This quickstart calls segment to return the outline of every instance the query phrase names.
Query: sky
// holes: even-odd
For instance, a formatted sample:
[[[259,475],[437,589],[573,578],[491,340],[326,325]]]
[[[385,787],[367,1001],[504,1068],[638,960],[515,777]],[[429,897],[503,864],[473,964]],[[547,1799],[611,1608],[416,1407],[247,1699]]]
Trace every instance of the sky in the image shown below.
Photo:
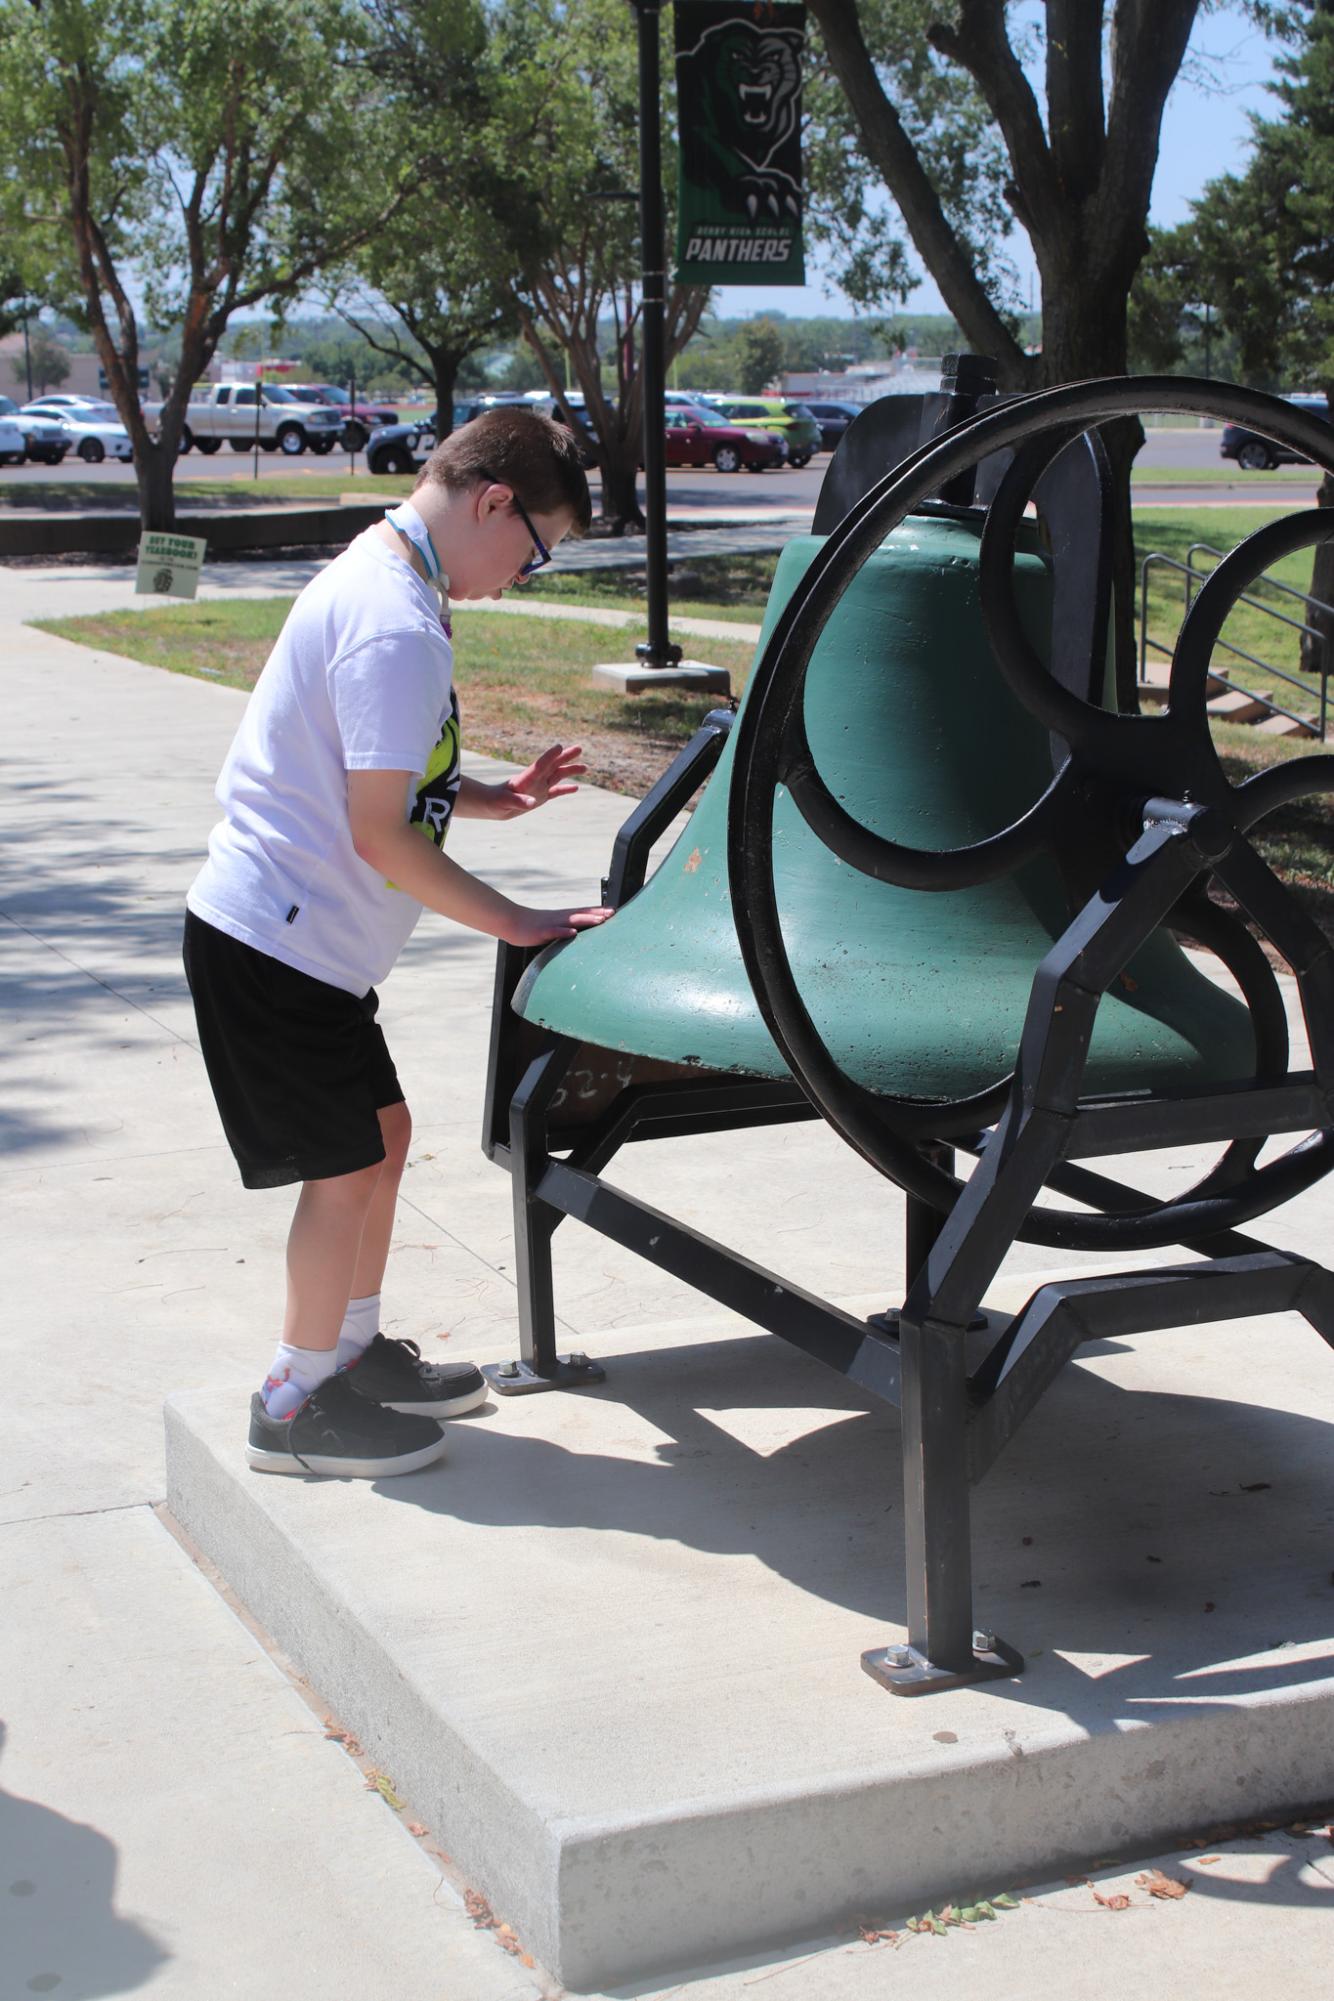
[[[1272,74],[1273,44],[1233,14],[1211,15],[1198,25],[1191,44],[1194,56],[1173,89],[1166,108],[1151,208],[1151,221],[1167,227],[1187,218],[1191,199],[1199,196],[1208,180],[1240,167],[1249,136],[1248,112],[1272,115],[1275,105],[1264,86]],[[714,311],[728,319],[775,311],[795,317],[824,314],[851,316],[856,309],[834,286],[817,281],[802,288],[725,286],[715,294]],[[1010,256],[1018,272],[1023,297],[1037,303],[1039,290],[1026,237],[1018,231],[1010,243]],[[906,308],[924,313],[946,310],[934,284],[925,280],[910,295]]]

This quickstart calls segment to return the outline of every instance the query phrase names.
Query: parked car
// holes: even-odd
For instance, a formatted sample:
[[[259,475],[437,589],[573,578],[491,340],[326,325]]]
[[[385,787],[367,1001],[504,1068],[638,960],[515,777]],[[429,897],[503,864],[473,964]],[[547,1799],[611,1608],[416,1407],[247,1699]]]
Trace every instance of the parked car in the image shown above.
[[[717,412],[702,406],[675,406],[665,409],[666,460],[669,467],[700,467],[712,463],[719,472],[732,473],[744,468],[755,473],[788,462],[787,441],[775,431],[736,425]]]
[[[1305,456],[1238,424],[1228,424],[1223,429],[1220,440],[1220,456],[1235,460],[1243,470],[1266,470],[1281,464],[1311,464]],[[1284,399],[1297,409],[1329,422],[1329,407],[1325,397],[1295,395]]]
[[[795,469],[804,466],[821,446],[820,426],[805,404],[778,397],[725,399],[717,406],[728,419],[750,426],[759,425],[777,432],[786,439],[790,463]]]
[[[836,448],[848,426],[860,412],[862,406],[840,401],[817,401],[805,400],[803,407],[814,416],[820,427],[822,448],[831,451]]]
[[[125,462],[132,459],[132,446],[128,431],[120,419],[114,405],[108,402],[59,403],[43,398],[24,406],[23,414],[48,418],[61,426],[77,456],[87,464],[100,463],[109,456]]]
[[[238,452],[250,451],[257,437],[262,448],[291,456],[303,454],[308,446],[319,455],[328,454],[339,441],[343,421],[340,412],[331,406],[301,404],[284,388],[266,383],[261,386],[201,381],[194,386],[187,406],[180,450],[187,453],[195,444],[205,454],[215,453],[225,440]],[[151,430],[159,423],[163,405],[159,401],[142,406]]]
[[[329,384],[285,384],[284,388],[287,395],[299,402],[330,407],[339,411],[343,418],[342,443],[348,451],[363,451],[373,430],[398,423],[399,413],[395,406],[360,400],[352,402],[345,388]]]
[[[27,458],[52,465],[59,464],[70,450],[72,441],[69,434],[57,420],[49,417],[38,417],[27,414],[9,397],[0,395],[0,415],[14,422],[25,438]]]
[[[27,441],[24,433],[12,418],[0,414],[0,465],[21,465],[27,457]]]
[[[366,446],[367,466],[371,474],[405,474],[417,471],[435,445],[438,412],[433,411],[429,418],[413,423],[396,423],[378,428],[371,433]],[[455,426],[459,423],[458,406],[455,406]]]
[[[519,392],[490,392],[469,399],[464,406],[467,414],[460,419],[456,405],[455,425],[469,421],[486,411],[501,407],[530,407],[540,398]]]
[[[58,392],[43,392],[40,396],[31,400],[49,406],[74,410],[101,407],[108,399]]]

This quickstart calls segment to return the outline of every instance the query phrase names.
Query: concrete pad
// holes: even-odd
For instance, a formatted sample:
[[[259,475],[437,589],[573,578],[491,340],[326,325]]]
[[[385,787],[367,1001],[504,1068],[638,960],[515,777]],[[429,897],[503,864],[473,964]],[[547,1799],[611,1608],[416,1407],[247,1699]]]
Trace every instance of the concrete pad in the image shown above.
[[[684,658],[673,666],[661,668],[621,662],[598,663],[590,670],[594,681],[628,695],[635,695],[654,689],[681,687],[707,692],[717,692],[725,696],[730,694],[730,675],[727,669]]]
[[[242,1466],[242,1393],[203,1393],[168,1403],[168,1482],[172,1511],[378,1759],[404,1782],[467,1873],[567,1985],[583,1989],[1005,1884],[1265,1810],[1298,1808],[1334,1791],[1334,1585],[1328,1568],[1334,1375],[1326,1347],[1303,1325],[1282,1317],[1105,1343],[1064,1374],[977,1493],[977,1616],[1028,1656],[1021,1679],[904,1703],[860,1672],[860,1651],[903,1635],[896,1417],[861,1403],[840,1378],[771,1339],[673,1326],[619,1334],[603,1389],[514,1400],[452,1427],[441,1467],[374,1485],[261,1478]]]
[[[1264,1828],[1229,1843],[1195,1841],[1140,1858],[1133,1864],[1022,1891],[1015,1909],[941,1935],[909,1933],[906,1909],[867,1936],[843,1935],[810,1942],[789,1956],[739,1959],[724,1968],[700,1969],[687,1983],[616,1990],[638,2001],[799,2001],[883,2001],[887,1994],[911,1993],[914,2001],[960,2001],[960,1997],[1025,1997],[1025,2001],[1113,2001],[1113,1997],[1209,1996],[1209,2001],[1248,2001],[1279,1993],[1299,2001],[1318,2001],[1328,1986],[1328,1935],[1334,1911],[1334,1862],[1326,1823],[1307,1828]],[[1146,1883],[1155,1870],[1182,1892],[1155,1896]]]
[[[374,1792],[296,1691],[149,1508],[29,1524],[0,1538],[5,1571],[5,1615],[0,1632],[6,1727],[0,1735],[0,1995],[10,2001],[51,1993],[61,2001],[134,1993],[196,2001],[224,1995],[349,1996],[348,1965],[354,1965],[357,2001],[404,2001],[448,1991],[471,2001],[537,2001],[530,1977],[475,1931],[439,1863]]]

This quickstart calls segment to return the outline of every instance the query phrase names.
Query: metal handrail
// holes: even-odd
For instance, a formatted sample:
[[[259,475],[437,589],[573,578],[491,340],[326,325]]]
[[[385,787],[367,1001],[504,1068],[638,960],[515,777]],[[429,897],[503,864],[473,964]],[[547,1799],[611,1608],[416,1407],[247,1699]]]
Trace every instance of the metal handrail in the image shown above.
[[[1148,572],[1153,565],[1177,571],[1185,578],[1185,608],[1189,610],[1196,586],[1204,580],[1189,558],[1201,551],[1221,560],[1225,553],[1203,542],[1190,545],[1186,562],[1153,550],[1142,559],[1140,577],[1139,685],[1148,686],[1148,650],[1171,657],[1173,649],[1150,637],[1148,630]],[[1292,618],[1259,599],[1243,594],[1237,600],[1299,631],[1325,640],[1325,663],[1320,670],[1318,735],[1321,742],[1327,739],[1331,639],[1317,628]],[[1285,707],[1267,693],[1242,687],[1210,663],[1210,676],[1229,692],[1239,692],[1260,703],[1270,714],[1282,715],[1305,729],[1312,728],[1312,719]],[[1310,688],[1310,677],[1300,679],[1274,664],[1261,660],[1221,637],[1215,643],[1215,650],[1222,650],[1306,693]],[[1334,608],[1290,586],[1274,583],[1273,587],[1300,600],[1313,610],[1334,613]]]
[[[1294,598],[1312,608],[1327,613],[1334,619],[1334,607],[1312,596],[1266,575],[1263,580],[1267,587]],[[1228,552],[1206,542],[1197,542],[1189,546],[1187,553],[1187,568],[1193,570],[1191,559],[1198,552],[1206,553],[1218,560],[1223,560]],[[1325,637],[1328,646],[1328,634],[1299,622],[1284,620],[1298,625],[1300,629],[1316,637]],[[1243,596],[1239,601],[1258,605],[1260,609],[1268,608],[1256,600]],[[1275,617],[1285,618],[1285,615],[1269,608]]]

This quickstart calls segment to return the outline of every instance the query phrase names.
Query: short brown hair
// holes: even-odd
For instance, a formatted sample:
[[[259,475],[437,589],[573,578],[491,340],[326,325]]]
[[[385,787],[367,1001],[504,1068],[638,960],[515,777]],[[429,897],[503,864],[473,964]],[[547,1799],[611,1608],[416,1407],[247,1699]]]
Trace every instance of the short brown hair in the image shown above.
[[[578,443],[570,430],[543,414],[523,407],[499,407],[489,410],[454,431],[434,449],[419,472],[416,488],[438,483],[451,490],[463,490],[487,478],[510,486],[530,514],[572,514],[572,534],[585,534],[591,522],[591,501]]]

